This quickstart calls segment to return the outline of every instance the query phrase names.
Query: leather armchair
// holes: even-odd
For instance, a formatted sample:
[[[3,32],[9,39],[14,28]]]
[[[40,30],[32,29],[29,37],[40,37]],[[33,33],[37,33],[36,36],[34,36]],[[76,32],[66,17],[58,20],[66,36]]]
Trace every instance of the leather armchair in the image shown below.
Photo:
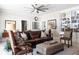
[[[10,30],[9,35],[9,39],[11,44],[12,52],[13,55],[19,55],[26,54],[30,52],[32,52],[31,44],[30,43],[26,43],[26,45],[17,45],[17,43],[15,37],[12,30],[11,32]]]

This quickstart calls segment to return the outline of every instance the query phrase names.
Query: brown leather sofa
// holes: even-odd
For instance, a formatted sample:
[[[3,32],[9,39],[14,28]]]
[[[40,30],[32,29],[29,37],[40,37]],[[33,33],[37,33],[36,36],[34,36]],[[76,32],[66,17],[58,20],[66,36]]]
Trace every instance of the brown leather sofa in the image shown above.
[[[33,46],[36,46],[36,44],[42,43],[46,41],[53,40],[53,37],[48,36],[51,34],[51,33],[46,36],[48,37],[41,37],[41,31],[29,31],[25,32],[28,38],[25,42],[26,43],[31,43],[33,48]],[[21,31],[20,33],[22,33]],[[20,36],[21,38],[21,35]]]

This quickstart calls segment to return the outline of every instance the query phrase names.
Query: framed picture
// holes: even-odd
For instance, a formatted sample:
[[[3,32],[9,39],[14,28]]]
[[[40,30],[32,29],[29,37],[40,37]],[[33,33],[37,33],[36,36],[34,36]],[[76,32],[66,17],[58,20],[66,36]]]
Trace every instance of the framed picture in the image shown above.
[[[38,30],[39,28],[39,22],[35,21],[33,22],[32,23],[32,29]]]
[[[51,19],[53,20],[48,20],[48,28],[51,29],[56,29],[57,25],[56,19]]]
[[[6,30],[10,30],[15,31],[16,29],[16,21],[12,20],[5,20],[5,28]]]
[[[27,29],[27,21],[26,20],[22,20],[21,23],[22,31],[26,31]]]

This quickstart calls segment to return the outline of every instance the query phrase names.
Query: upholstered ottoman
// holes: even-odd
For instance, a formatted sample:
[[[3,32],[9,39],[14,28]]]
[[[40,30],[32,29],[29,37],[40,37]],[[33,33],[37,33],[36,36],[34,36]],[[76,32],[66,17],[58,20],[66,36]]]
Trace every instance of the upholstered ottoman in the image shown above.
[[[46,55],[50,55],[62,50],[64,50],[64,46],[63,43],[59,43],[56,41],[52,41],[54,40],[50,41],[49,41],[36,45],[36,51],[41,54]]]

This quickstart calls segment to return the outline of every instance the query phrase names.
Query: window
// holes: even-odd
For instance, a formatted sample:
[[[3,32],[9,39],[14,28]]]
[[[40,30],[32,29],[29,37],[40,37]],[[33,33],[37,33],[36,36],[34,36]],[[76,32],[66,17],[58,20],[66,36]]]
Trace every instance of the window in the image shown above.
[[[32,22],[32,29],[37,30],[39,30],[39,21],[36,21]]]

